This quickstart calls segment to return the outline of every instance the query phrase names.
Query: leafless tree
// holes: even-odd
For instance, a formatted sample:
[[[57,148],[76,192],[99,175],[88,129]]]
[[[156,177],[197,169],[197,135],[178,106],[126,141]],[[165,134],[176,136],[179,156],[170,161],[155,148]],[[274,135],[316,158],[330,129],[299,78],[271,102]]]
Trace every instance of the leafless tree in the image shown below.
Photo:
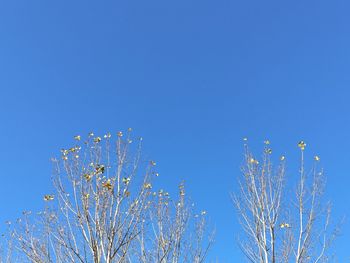
[[[141,155],[142,139],[138,139],[134,148],[130,128],[126,134],[119,132],[114,143],[111,137],[109,132],[101,138],[90,133],[86,141],[80,136],[75,136],[76,145],[68,149],[62,149],[60,160],[53,158],[54,170],[53,180],[55,191],[44,196],[45,208],[42,212],[32,215],[25,213],[19,225],[15,230],[16,246],[29,262],[39,263],[54,262],[92,262],[97,263],[128,262],[173,262],[203,262],[212,241],[207,232],[204,211],[197,218],[192,207],[185,198],[184,187],[181,183],[178,200],[172,200],[166,192],[153,190],[153,182],[158,175],[154,161],[144,161]]]
[[[140,257],[140,262],[146,263],[151,262],[186,262],[197,263],[204,262],[209,248],[213,241],[213,233],[206,232],[206,221],[205,217],[206,211],[202,211],[198,214],[194,214],[192,206],[186,204],[184,184],[179,185],[179,198],[174,203],[170,199],[168,193],[162,190],[157,193],[155,192],[152,194],[156,197],[152,202],[152,208],[148,218],[144,223],[143,227],[152,231],[142,231],[138,238],[141,250]],[[207,244],[203,247],[203,242]],[[194,221],[190,219],[194,217]]]
[[[0,246],[0,263],[10,263],[15,261],[13,261],[14,257],[13,252],[14,248],[13,246],[14,236],[13,232],[11,228],[11,223],[10,221],[6,221],[6,229],[4,233],[1,233]]]
[[[302,141],[297,144],[301,152],[300,167],[295,194],[288,190],[286,183],[285,157],[281,155],[279,163],[275,168],[272,163],[271,156],[272,152],[269,141],[265,141],[264,152],[260,161],[254,157],[245,143],[244,165],[242,170],[244,178],[240,182],[240,189],[238,193],[233,195],[233,201],[239,213],[240,221],[245,234],[239,241],[240,247],[250,262],[259,263],[291,262],[300,263],[313,262],[311,263],[325,262],[329,260],[327,249],[339,229],[329,232],[330,216],[330,204],[323,205],[322,200],[325,183],[325,178],[322,170],[318,168],[319,157],[315,155],[313,167],[308,173],[305,169],[304,152],[306,144]]]

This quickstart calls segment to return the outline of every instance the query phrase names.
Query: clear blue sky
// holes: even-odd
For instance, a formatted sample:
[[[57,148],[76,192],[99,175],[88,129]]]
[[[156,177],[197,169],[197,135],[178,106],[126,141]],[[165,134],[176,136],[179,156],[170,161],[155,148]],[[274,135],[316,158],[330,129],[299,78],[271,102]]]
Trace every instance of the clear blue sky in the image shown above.
[[[258,153],[261,149],[263,140],[268,137],[274,145],[274,152],[290,156],[288,175],[292,182],[297,171],[292,163],[298,152],[296,144],[302,138],[308,143],[307,154],[310,160],[315,153],[320,154],[328,179],[327,196],[332,200],[335,220],[350,213],[349,191],[350,99],[350,5],[349,1],[276,1],[197,0],[99,1],[11,1],[0,1],[0,114],[1,162],[0,222],[18,217],[23,209],[39,210],[42,205],[42,196],[50,187],[51,164],[49,158],[71,144],[73,135],[86,134],[91,130],[98,134],[107,131],[115,132],[133,127],[136,135],[145,137],[145,154],[157,160],[163,186],[175,189],[175,185],[184,178],[192,197],[200,207],[206,208],[217,229],[217,241],[212,253],[223,262],[240,262],[242,256],[233,240],[239,228],[228,193],[235,189],[242,161],[242,137],[247,136]],[[349,259],[350,226],[346,223],[336,244],[341,263]]]

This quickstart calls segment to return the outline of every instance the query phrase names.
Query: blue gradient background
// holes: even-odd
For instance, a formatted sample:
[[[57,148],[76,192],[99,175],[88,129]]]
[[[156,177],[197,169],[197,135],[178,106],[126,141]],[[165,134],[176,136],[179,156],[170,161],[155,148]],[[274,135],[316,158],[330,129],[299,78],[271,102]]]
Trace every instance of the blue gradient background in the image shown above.
[[[0,136],[1,140],[0,161],[1,167],[0,222],[20,216],[22,210],[39,210],[42,206],[42,195],[50,191],[51,157],[59,154],[59,148],[71,146],[75,134],[86,134],[91,130],[102,135],[107,131],[114,133],[132,126],[137,136],[143,136],[145,140],[144,153],[156,160],[161,174],[160,183],[174,191],[181,180],[185,179],[188,191],[199,206],[205,208],[217,231],[216,242],[210,256],[224,262],[243,262],[243,257],[235,242],[239,227],[229,194],[236,189],[242,161],[242,137],[248,136],[255,152],[260,153],[264,138],[270,138],[275,154],[286,154],[288,161],[288,179],[293,183],[296,179],[298,151],[296,144],[302,138],[308,143],[306,153],[310,161],[315,153],[320,154],[328,179],[327,197],[333,201],[334,222],[349,214],[349,170],[350,126],[349,122],[350,46],[350,1],[260,1],[208,0],[90,1],[11,1],[0,1]],[[334,248],[341,263],[349,259],[350,227],[346,222]]]

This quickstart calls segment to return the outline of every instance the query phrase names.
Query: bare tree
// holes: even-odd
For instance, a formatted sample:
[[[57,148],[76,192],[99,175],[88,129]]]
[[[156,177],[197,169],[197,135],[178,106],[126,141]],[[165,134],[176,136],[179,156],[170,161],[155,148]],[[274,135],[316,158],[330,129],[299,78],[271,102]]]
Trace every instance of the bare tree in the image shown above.
[[[259,263],[291,262],[300,263],[311,262],[315,263],[329,261],[327,250],[337,231],[329,233],[330,215],[330,204],[322,205],[322,196],[325,184],[325,179],[322,170],[318,168],[319,157],[315,155],[313,167],[309,172],[305,171],[304,163],[304,152],[306,145],[302,140],[298,145],[301,153],[299,176],[295,194],[290,194],[286,186],[285,157],[281,156],[278,166],[274,167],[271,160],[272,152],[269,141],[265,141],[264,152],[260,161],[254,157],[245,143],[244,165],[242,170],[244,177],[240,182],[240,192],[233,195],[233,201],[239,213],[240,221],[245,234],[239,243],[242,250],[250,262]]]
[[[136,147],[132,147],[131,129],[124,135],[121,131],[117,135],[117,139],[113,143],[110,132],[101,138],[90,133],[86,141],[82,142],[81,136],[75,136],[76,145],[68,149],[62,149],[61,160],[53,159],[54,169],[53,181],[55,192],[45,195],[46,206],[44,210],[35,216],[25,213],[19,225],[15,230],[16,244],[20,252],[31,262],[92,262],[97,263],[104,262],[108,263],[117,262],[203,262],[212,242],[212,238],[207,238],[204,213],[197,219],[192,208],[185,199],[184,188],[182,184],[179,193],[179,200],[173,201],[166,192],[153,190],[153,181],[158,175],[154,161],[144,161],[141,156],[142,138],[138,140]]]
[[[13,250],[14,250],[13,246],[14,240],[14,236],[13,232],[11,228],[11,223],[10,221],[6,221],[6,232],[2,233],[0,238],[0,263],[10,263],[15,261],[13,261],[14,259]]]
[[[185,193],[185,189],[183,183],[179,187],[179,198],[175,201],[171,201],[168,193],[162,190],[153,193],[155,198],[152,202],[148,220],[144,222],[143,227],[151,231],[141,231],[139,238],[139,246],[141,249],[140,258],[140,262],[146,263],[151,262],[182,262],[201,263],[206,259],[207,253],[213,241],[213,233],[209,233],[206,229],[206,221],[205,217],[206,211],[202,211],[198,214],[194,214],[193,207],[186,204]]]

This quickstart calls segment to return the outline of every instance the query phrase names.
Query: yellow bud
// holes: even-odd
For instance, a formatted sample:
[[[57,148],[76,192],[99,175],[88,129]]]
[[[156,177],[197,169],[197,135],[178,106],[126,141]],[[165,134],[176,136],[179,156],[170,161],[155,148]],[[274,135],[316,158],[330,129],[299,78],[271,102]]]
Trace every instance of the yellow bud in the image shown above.
[[[94,142],[97,143],[99,143],[101,141],[101,137],[96,137],[95,139],[94,137]]]
[[[145,189],[151,189],[152,187],[153,186],[149,183],[145,183],[144,186]]]
[[[303,151],[305,149],[306,145],[307,144],[303,141],[301,141],[298,143],[298,147]]]
[[[52,195],[44,195],[44,201],[50,201],[54,200],[54,196]]]

